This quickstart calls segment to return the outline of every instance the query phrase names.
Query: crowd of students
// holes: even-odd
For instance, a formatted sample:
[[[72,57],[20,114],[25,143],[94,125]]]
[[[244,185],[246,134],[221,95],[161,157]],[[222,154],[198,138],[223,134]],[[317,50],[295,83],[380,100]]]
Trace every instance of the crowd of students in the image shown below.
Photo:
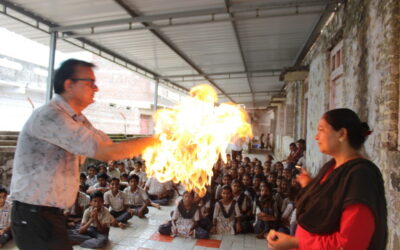
[[[168,222],[159,226],[159,233],[166,235],[200,238],[207,238],[212,234],[224,234],[255,233],[257,238],[264,238],[266,233],[271,229],[293,235],[296,227],[296,217],[295,198],[300,188],[296,180],[297,169],[293,163],[302,164],[305,145],[304,140],[298,140],[298,147],[290,146],[291,152],[284,162],[273,162],[273,158],[270,154],[264,164],[256,158],[243,157],[239,154],[233,160],[228,153],[226,164],[221,159],[214,165],[211,185],[207,187],[207,193],[202,198],[195,193],[186,191],[181,195],[177,184],[171,182],[161,183],[155,178],[147,178],[144,168],[144,164],[142,160],[118,161],[107,164],[89,165],[85,171],[80,174],[80,187],[74,204],[71,208],[64,210],[70,240],[74,243],[86,248],[99,248],[104,247],[108,240],[109,227],[118,227],[124,229],[127,225],[128,220],[135,216],[143,219],[149,211],[148,206],[158,208],[169,203],[176,193],[181,197],[175,200],[176,205]],[[7,200],[7,190],[0,187],[0,247],[12,238],[10,220],[11,202]]]

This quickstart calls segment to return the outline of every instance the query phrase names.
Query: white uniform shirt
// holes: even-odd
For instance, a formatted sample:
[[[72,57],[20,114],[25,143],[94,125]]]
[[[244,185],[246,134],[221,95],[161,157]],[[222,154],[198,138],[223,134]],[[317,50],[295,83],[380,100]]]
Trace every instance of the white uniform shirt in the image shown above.
[[[164,193],[169,190],[171,190],[173,189],[172,182],[170,181],[163,183],[159,182],[156,178],[152,177],[148,179],[145,186],[149,188],[148,190],[148,194],[153,195],[159,195]]]
[[[137,188],[135,191],[136,192],[132,192],[130,187],[127,187],[124,191],[125,195],[126,194],[129,204],[129,205],[134,206],[142,206],[148,199],[148,197],[146,193],[142,188],[138,187]]]
[[[129,176],[132,176],[134,174],[138,175],[139,179],[139,181],[138,185],[141,187],[142,187],[146,184],[147,180],[148,180],[147,175],[145,172],[141,171],[138,172],[134,170],[129,173]]]
[[[78,200],[77,202],[79,207],[83,208],[84,211],[87,207],[88,207],[90,203],[90,199],[89,195],[88,195],[84,193],[79,191],[78,194]],[[72,207],[67,210],[71,215],[77,215],[75,209],[75,203]]]
[[[100,145],[107,145],[113,143],[106,134],[94,128],[84,115],[77,115],[65,100],[60,95],[55,95],[51,102],[35,110],[23,127],[18,140],[14,161],[11,184],[11,199],[30,204],[55,207],[66,209],[73,205],[79,188],[79,163],[85,159],[82,156],[94,157],[97,149]]]
[[[0,229],[4,229],[5,228],[11,224],[11,212],[12,204],[10,201],[6,200],[4,206],[0,208]]]
[[[105,207],[102,207],[100,211],[99,210],[97,218],[102,225],[106,225],[108,227],[110,226],[114,219],[114,218],[110,213]],[[89,221],[91,212],[92,212],[93,208],[94,207],[89,207],[89,208],[85,210],[82,220],[81,225],[85,224]],[[96,227],[96,223],[94,221],[91,225],[91,226]]]
[[[110,205],[111,210],[117,212],[123,211],[124,209],[124,205],[129,205],[128,200],[125,193],[118,191],[117,195],[113,195],[111,190],[110,190],[104,193],[104,204],[106,205]]]

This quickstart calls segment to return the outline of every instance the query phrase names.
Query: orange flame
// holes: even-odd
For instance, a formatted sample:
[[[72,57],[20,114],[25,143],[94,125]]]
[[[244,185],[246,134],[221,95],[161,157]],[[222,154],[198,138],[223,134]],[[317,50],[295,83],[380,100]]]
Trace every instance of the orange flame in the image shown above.
[[[171,180],[176,183],[181,182],[188,191],[193,190],[203,197],[206,192],[206,185],[210,185],[213,173],[212,169],[220,154],[225,163],[226,159],[225,151],[228,145],[235,138],[252,137],[252,131],[251,126],[248,122],[248,117],[246,112],[235,104],[229,103],[224,103],[217,106],[218,97],[216,92],[211,86],[204,84],[192,88],[190,92],[191,98],[176,106],[172,109],[166,109],[158,110],[154,117],[156,124],[155,129],[156,131],[155,136],[160,139],[160,144],[147,148],[142,156],[146,161],[146,173],[150,176],[156,177],[159,181],[164,182]]]

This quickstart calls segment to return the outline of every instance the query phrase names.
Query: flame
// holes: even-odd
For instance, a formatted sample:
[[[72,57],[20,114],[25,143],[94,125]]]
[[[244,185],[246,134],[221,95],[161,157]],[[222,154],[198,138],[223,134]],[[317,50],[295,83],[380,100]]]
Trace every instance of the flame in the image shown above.
[[[210,185],[213,173],[212,169],[220,154],[225,163],[226,159],[225,151],[229,143],[238,138],[252,137],[252,132],[251,125],[247,122],[248,118],[247,114],[243,109],[232,103],[224,103],[217,105],[218,98],[217,93],[211,86],[205,84],[196,86],[190,90],[190,98],[177,105],[172,109],[166,109],[158,110],[154,116],[155,122],[155,135],[160,141],[160,143],[146,149],[142,156],[146,161],[146,175],[155,177],[161,182],[172,181],[176,183],[181,182],[188,191],[193,190],[203,197],[206,192],[206,185]]]

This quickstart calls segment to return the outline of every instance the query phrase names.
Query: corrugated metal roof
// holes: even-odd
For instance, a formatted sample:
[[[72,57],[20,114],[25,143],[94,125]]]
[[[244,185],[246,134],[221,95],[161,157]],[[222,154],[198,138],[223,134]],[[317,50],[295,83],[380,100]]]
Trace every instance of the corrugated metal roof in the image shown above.
[[[103,56],[107,54],[115,61],[130,68],[149,72],[151,76],[169,80],[175,84],[187,89],[197,84],[209,82],[217,87],[222,100],[231,100],[251,106],[265,106],[273,94],[282,89],[283,83],[278,80],[279,72],[294,65],[299,54],[321,16],[328,0],[229,0],[229,11],[224,0],[71,0],[3,0],[4,4],[17,7],[7,8],[7,12],[22,19],[35,26],[35,19],[40,20],[39,24],[45,31],[50,29],[43,22],[53,26],[58,25],[73,33],[64,33],[64,38],[80,46],[85,42],[85,48]],[[49,34],[0,14],[0,26],[8,29],[44,44],[49,44]],[[80,49],[60,40],[56,48],[68,53]],[[23,17],[32,14],[30,18]]]

